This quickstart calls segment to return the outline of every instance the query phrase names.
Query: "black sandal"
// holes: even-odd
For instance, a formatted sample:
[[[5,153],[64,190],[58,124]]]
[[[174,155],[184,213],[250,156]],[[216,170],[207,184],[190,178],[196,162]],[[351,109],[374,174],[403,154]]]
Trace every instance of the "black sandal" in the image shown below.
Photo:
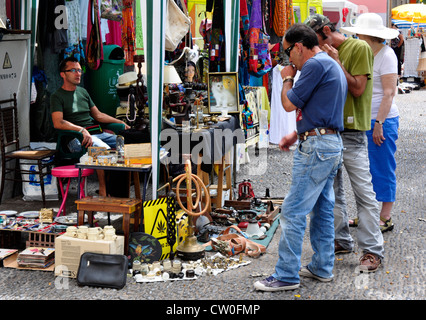
[[[393,230],[394,226],[394,225],[391,218],[389,220],[385,220],[385,218],[380,217],[380,219],[383,223],[384,221],[384,225],[380,225],[381,232],[384,233],[384,232]]]

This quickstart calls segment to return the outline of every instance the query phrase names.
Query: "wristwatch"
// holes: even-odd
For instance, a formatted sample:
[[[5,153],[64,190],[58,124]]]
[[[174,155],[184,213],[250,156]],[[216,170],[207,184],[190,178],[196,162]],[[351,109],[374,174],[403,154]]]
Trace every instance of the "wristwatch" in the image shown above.
[[[375,123],[377,123],[381,125],[383,125],[384,122],[379,120],[375,120]]]

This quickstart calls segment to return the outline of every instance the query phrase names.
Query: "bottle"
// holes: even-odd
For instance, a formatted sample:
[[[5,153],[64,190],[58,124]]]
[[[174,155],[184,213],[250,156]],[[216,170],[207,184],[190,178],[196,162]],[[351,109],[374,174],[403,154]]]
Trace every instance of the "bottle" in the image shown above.
[[[117,135],[116,140],[117,161],[117,163],[123,164],[124,162],[124,137],[120,135]]]

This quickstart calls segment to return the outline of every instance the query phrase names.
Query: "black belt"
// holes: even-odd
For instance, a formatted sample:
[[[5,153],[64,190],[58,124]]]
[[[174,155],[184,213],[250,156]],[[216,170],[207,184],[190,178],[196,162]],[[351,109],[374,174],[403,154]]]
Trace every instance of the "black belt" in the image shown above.
[[[318,131],[320,135],[331,134],[335,134],[338,132],[334,129],[326,128],[316,128],[318,129],[313,129],[309,131],[306,131],[300,134],[299,135],[299,139],[302,140],[306,140],[308,136],[316,136]]]

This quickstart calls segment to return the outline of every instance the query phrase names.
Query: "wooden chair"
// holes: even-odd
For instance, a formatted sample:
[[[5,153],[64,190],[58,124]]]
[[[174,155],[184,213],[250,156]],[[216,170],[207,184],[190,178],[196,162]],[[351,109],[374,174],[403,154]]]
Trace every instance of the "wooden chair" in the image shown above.
[[[15,181],[28,182],[35,182],[31,180],[22,179],[22,174],[28,174],[30,178],[33,175],[38,175],[41,191],[43,206],[46,206],[44,183],[44,177],[51,174],[51,167],[53,163],[50,158],[57,152],[54,150],[31,150],[29,146],[23,147],[20,146],[17,108],[16,92],[12,97],[14,98],[0,101],[0,122],[1,126],[0,130],[1,160],[1,171],[0,204],[2,199],[6,180],[14,181],[13,190],[15,190]],[[31,164],[35,165],[36,170],[21,170],[19,160],[27,160]],[[14,177],[8,177],[9,173],[14,173]],[[8,164],[14,160],[14,164],[10,165]],[[8,105],[3,108],[2,105]]]

